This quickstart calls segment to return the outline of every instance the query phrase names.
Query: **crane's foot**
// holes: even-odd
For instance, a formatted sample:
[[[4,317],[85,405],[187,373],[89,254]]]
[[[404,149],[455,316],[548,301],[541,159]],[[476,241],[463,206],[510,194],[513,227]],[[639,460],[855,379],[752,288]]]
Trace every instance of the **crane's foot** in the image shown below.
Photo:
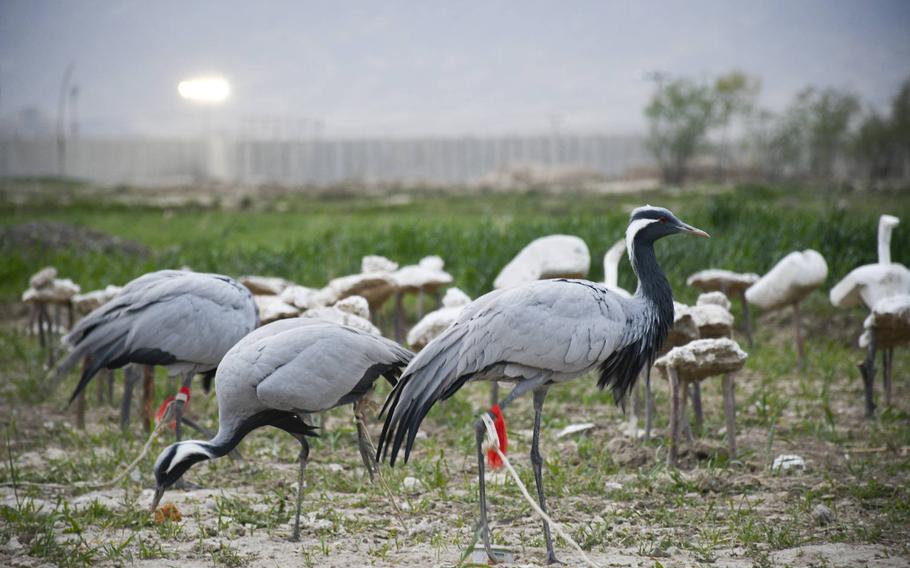
[[[547,555],[547,565],[565,565],[565,563],[560,560],[556,557],[555,552],[550,551]]]

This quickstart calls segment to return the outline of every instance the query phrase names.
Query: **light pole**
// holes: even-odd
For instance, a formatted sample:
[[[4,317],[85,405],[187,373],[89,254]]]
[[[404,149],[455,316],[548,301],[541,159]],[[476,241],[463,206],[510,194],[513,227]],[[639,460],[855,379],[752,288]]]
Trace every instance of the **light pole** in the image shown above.
[[[57,126],[56,132],[57,136],[57,171],[59,176],[63,177],[66,172],[66,131],[65,120],[67,96],[69,93],[69,85],[74,69],[74,63],[72,62],[66,67],[61,85],[58,103]]]

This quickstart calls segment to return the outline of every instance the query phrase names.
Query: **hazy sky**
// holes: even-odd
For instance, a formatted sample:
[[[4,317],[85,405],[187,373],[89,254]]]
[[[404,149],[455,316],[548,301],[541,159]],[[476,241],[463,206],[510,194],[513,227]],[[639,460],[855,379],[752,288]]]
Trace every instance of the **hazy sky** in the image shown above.
[[[226,123],[251,115],[321,118],[328,136],[390,136],[547,132],[556,116],[566,132],[635,132],[645,127],[641,110],[654,87],[642,75],[653,70],[706,78],[736,68],[763,78],[762,104],[781,109],[799,88],[809,84],[850,89],[871,104],[884,107],[910,72],[910,1],[833,1],[529,2],[382,1],[378,2],[78,1],[0,0],[0,114],[8,116],[31,105],[54,117],[61,75],[69,62],[74,61],[83,133],[91,134],[187,135],[199,130],[201,111],[177,96],[177,81],[202,73],[219,74],[230,80],[234,93],[213,118]]]

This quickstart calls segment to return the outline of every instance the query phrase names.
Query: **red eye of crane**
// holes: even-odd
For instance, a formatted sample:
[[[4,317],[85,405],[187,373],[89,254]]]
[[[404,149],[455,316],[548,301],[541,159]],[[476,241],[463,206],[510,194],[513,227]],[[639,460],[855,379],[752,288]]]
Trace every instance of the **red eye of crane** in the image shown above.
[[[662,223],[666,223],[667,221],[667,217],[663,216],[658,219],[658,221]]]

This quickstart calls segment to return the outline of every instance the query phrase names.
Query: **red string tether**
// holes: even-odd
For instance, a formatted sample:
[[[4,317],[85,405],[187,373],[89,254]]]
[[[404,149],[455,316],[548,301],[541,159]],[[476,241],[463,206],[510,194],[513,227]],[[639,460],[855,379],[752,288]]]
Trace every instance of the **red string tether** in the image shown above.
[[[157,411],[155,419],[156,423],[160,423],[170,403],[176,399],[183,400],[185,405],[188,405],[190,397],[190,389],[186,386],[181,386],[178,394],[176,397],[172,396],[167,397]],[[171,421],[169,426],[172,430],[176,428],[176,419]]]
[[[497,404],[490,409],[493,415],[495,427],[498,439],[500,451],[504,454],[507,452],[508,444],[507,430],[504,418],[500,406]],[[487,461],[490,467],[495,470],[500,469],[504,465],[502,459],[497,452],[495,448],[492,447],[487,450]]]

